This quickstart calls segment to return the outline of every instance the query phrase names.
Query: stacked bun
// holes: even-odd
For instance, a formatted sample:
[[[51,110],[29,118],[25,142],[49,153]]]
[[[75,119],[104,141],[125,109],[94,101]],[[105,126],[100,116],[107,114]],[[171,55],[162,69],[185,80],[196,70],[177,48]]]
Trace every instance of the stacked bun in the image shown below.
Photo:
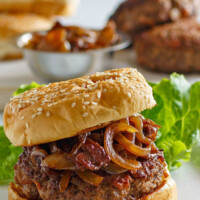
[[[17,48],[15,43],[17,37],[21,34],[28,32],[48,30],[52,27],[54,21],[54,17],[60,15],[64,16],[73,14],[76,8],[78,0],[19,0],[2,0],[0,3],[0,47],[1,45],[0,53],[0,60],[10,59],[14,59],[22,57],[21,51]]]

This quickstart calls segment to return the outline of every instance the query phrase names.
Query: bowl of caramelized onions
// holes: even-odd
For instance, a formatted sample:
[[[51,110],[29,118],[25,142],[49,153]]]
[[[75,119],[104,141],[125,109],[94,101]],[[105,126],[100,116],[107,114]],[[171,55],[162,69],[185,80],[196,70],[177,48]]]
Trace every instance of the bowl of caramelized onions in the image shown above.
[[[116,32],[115,22],[109,21],[103,29],[99,30],[88,29],[76,26],[63,26],[57,22],[51,30],[45,32],[41,32],[27,33],[23,35],[18,38],[17,43],[18,47],[22,48],[24,56],[33,72],[45,81],[59,81],[82,76],[83,75],[92,73],[94,71],[99,71],[103,70],[102,67],[106,67],[108,64],[110,56],[113,52],[124,49],[130,45],[130,40],[125,36],[121,34]]]

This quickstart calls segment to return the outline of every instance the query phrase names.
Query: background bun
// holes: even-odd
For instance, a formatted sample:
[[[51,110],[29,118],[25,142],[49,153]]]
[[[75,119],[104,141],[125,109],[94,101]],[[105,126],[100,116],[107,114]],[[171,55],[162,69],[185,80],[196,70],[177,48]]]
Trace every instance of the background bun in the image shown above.
[[[131,116],[146,109],[152,108],[156,103],[152,94],[152,89],[147,83],[144,78],[136,69],[128,68],[114,70],[93,74],[93,75],[61,82],[53,83],[39,88],[33,89],[13,98],[5,107],[3,119],[4,119],[4,128],[7,136],[12,143],[17,146],[30,146],[54,141],[74,136],[85,130],[111,121],[115,121],[123,118]]]
[[[51,28],[53,24],[53,21],[49,18],[39,15],[28,13],[0,13],[0,38],[3,39],[14,37],[26,32],[39,31],[43,30],[47,30]]]
[[[177,193],[175,181],[169,176],[164,185],[148,195],[139,199],[140,200],[177,200]],[[8,200],[28,200],[28,199],[21,197],[17,191],[17,187],[13,184],[11,184],[8,190]]]
[[[47,16],[64,15],[70,15],[74,13],[78,4],[79,0],[11,0],[1,0],[0,3],[0,11],[3,12],[25,12],[34,13]]]
[[[28,32],[36,31],[47,30],[51,28],[53,24],[53,21],[49,18],[39,15],[27,13],[0,13],[0,59],[6,60],[20,58],[22,57],[22,52],[16,45],[16,38],[21,34]]]

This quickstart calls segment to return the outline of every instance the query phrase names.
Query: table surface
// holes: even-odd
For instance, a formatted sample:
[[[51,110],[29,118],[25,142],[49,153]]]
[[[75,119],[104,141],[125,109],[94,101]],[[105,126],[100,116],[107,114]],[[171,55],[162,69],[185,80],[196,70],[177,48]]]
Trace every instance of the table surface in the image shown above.
[[[0,62],[0,109],[3,108],[5,104],[14,91],[20,84],[25,83],[29,83],[32,81],[36,81],[42,83],[32,72],[29,68],[27,64],[24,60],[17,60],[19,61]],[[75,24],[90,27],[98,28],[102,27],[113,10],[121,0],[81,0],[81,3],[77,13],[74,17],[66,19],[62,18],[62,21],[67,24]],[[183,163],[183,166],[179,169],[175,171],[171,172],[172,176],[175,180],[177,184],[178,192],[178,200],[190,200],[188,199],[196,200],[200,200],[200,170],[194,166],[193,161],[187,163]],[[137,66],[134,54],[132,50],[127,50],[114,55],[114,58],[110,65],[114,68],[129,66],[137,67],[139,71],[143,73],[147,80],[156,82],[164,78],[169,78],[169,75],[167,74],[156,73],[148,71]],[[192,83],[200,80],[200,75],[198,74],[186,75],[187,80]],[[0,187],[0,200],[7,200],[7,186],[3,187]],[[2,113],[0,113],[0,125],[2,125]],[[96,16],[92,18],[91,16]]]

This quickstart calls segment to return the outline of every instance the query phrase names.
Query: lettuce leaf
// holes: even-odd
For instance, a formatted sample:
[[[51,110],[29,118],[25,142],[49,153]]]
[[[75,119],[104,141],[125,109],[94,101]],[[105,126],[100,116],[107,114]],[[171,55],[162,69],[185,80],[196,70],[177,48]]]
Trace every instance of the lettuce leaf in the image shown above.
[[[20,94],[33,88],[36,88],[44,85],[40,85],[35,82],[30,83],[32,84],[22,84],[13,94],[13,96],[16,96]]]
[[[7,138],[4,132],[3,126],[2,128],[0,125],[0,185],[2,185],[10,183],[14,178],[14,172],[13,168],[18,159],[19,156],[22,152],[22,148],[13,146]],[[33,88],[34,88],[42,86],[34,82],[33,81],[30,85],[26,85],[26,84],[20,86],[18,90],[14,92],[13,96],[16,96],[24,92]]]
[[[22,152],[22,148],[13,146],[7,138],[4,132],[3,127],[0,127],[0,165],[0,184],[7,184],[12,181],[13,181],[14,175],[13,167],[17,161],[19,156],[21,153]]]
[[[144,117],[152,120],[163,127],[159,130],[158,137],[156,143],[159,149],[163,149],[166,161],[170,170],[176,169],[181,166],[182,161],[189,161],[191,153],[192,147],[197,142],[199,138],[200,126],[200,82],[197,82],[191,85],[185,80],[184,76],[175,73],[170,76],[170,80],[164,79],[159,83],[155,84],[156,83],[151,84],[153,89],[154,97],[157,103],[157,106],[150,110],[147,110],[142,113]]]

